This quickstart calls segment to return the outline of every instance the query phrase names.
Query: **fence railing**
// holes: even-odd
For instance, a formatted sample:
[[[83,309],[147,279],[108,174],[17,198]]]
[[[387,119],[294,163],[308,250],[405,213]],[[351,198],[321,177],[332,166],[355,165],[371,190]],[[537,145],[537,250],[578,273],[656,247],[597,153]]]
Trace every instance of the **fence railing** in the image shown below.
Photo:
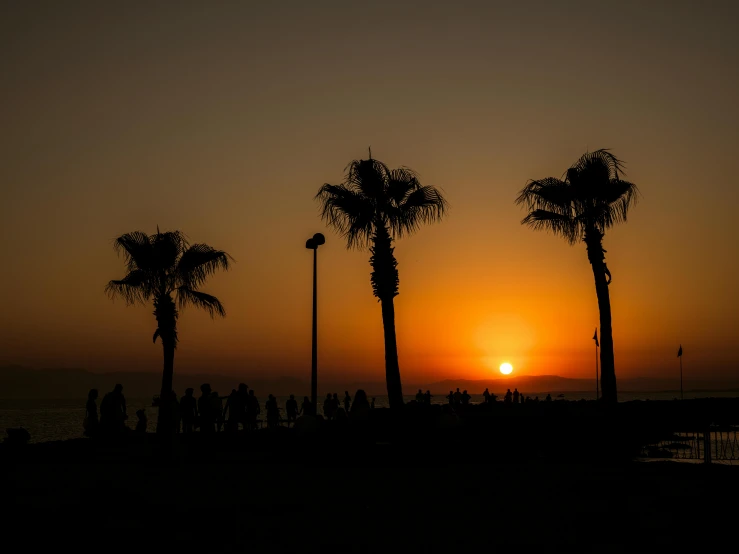
[[[700,432],[693,431],[685,432],[677,432],[646,445],[642,448],[642,456],[649,458],[656,458],[686,460],[702,460],[705,464],[714,461],[739,461],[739,426],[711,426]]]

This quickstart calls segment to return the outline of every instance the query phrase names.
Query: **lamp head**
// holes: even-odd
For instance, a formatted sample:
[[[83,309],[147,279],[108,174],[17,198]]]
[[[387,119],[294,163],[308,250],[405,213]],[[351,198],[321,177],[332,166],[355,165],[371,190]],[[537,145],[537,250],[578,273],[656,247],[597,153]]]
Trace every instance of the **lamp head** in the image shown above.
[[[316,246],[319,246],[325,244],[325,239],[324,235],[320,233],[315,233],[312,240],[314,241]]]

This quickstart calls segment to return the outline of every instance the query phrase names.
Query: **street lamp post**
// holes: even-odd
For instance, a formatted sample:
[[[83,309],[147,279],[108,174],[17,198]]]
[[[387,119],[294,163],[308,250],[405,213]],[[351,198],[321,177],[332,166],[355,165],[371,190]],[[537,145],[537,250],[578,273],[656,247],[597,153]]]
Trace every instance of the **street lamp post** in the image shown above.
[[[312,359],[311,382],[311,399],[313,415],[317,415],[317,252],[318,246],[325,244],[325,239],[324,235],[317,232],[314,236],[306,241],[306,249],[313,249],[313,297],[312,330]]]

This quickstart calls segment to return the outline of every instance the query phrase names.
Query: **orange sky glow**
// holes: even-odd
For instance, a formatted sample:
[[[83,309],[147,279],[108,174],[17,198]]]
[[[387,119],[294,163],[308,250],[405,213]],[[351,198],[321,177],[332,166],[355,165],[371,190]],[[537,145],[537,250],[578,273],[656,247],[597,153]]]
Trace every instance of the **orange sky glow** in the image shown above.
[[[606,233],[617,377],[673,377],[681,342],[687,376],[720,379],[737,376],[739,356],[739,230],[736,155],[739,145],[738,3],[623,2],[615,14],[609,4],[529,2],[500,7],[491,2],[460,2],[435,8],[431,2],[174,3],[167,6],[13,2],[0,8],[1,125],[0,238],[4,260],[0,288],[0,363],[45,367],[78,367],[94,370],[161,370],[161,346],[150,341],[156,324],[150,309],[110,301],[102,290],[108,280],[124,276],[123,262],[113,253],[112,238],[132,230],[181,229],[192,239],[227,251],[237,260],[231,272],[216,274],[203,289],[221,298],[229,314],[221,321],[190,308],[181,313],[175,371],[310,376],[311,254],[303,245],[317,231],[328,239],[319,251],[319,362],[322,375],[385,380],[381,308],[372,294],[368,251],[348,251],[343,241],[321,221],[314,196],[324,182],[339,184],[347,162],[371,153],[391,167],[406,165],[419,172],[422,183],[441,187],[452,207],[446,219],[396,243],[401,292],[395,303],[401,373],[405,382],[500,377],[499,364],[510,361],[517,375],[555,374],[591,378],[598,312],[593,279],[583,243],[571,247],[560,238],[519,225],[524,214],[513,202],[528,179],[560,175],[586,150],[607,147],[626,162],[627,176],[643,193],[627,223]]]

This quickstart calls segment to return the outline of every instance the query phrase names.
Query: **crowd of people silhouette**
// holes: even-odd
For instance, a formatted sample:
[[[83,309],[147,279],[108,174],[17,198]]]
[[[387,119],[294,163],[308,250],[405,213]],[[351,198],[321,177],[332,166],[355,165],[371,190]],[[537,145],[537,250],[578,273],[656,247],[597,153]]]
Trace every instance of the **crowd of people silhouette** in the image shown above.
[[[212,390],[210,384],[206,383],[200,386],[201,395],[196,399],[193,388],[186,388],[184,396],[178,399],[174,390],[168,398],[159,398],[159,405],[165,409],[169,405],[174,433],[193,433],[196,429],[203,433],[234,432],[240,430],[255,430],[264,423],[269,427],[276,427],[285,423],[287,427],[294,426],[301,415],[317,415],[309,398],[305,396],[300,406],[292,393],[285,403],[284,412],[273,394],[269,394],[265,406],[265,422],[260,417],[262,410],[254,390],[242,383],[227,396],[220,396],[218,392]],[[125,431],[128,418],[122,384],[117,384],[113,390],[104,396],[98,417],[97,401],[99,394],[97,389],[89,390],[83,426],[85,435],[91,437],[101,434],[109,435]],[[349,418],[366,419],[375,405],[375,397],[370,402],[364,390],[358,389],[353,399],[347,390],[341,402],[337,393],[328,393],[323,406],[323,417],[327,420],[343,420]],[[145,410],[141,409],[136,412],[137,417],[136,432],[146,432],[148,422]]]
[[[160,403],[167,402],[171,411],[172,432],[188,434],[198,430],[203,433],[230,432],[255,430],[265,424],[269,428],[285,425],[294,427],[300,415],[318,415],[307,395],[300,404],[292,393],[285,403],[284,410],[279,405],[277,397],[270,393],[265,403],[265,419],[261,420],[262,409],[254,390],[242,383],[227,396],[222,396],[206,382],[200,386],[201,395],[196,398],[194,388],[187,388],[184,395],[178,399],[174,390],[168,398],[158,399]],[[100,434],[109,435],[125,431],[128,418],[126,403],[122,384],[118,384],[102,398],[98,416],[97,401],[99,394],[97,389],[89,390],[83,426],[85,435],[90,437]],[[338,393],[327,393],[323,406],[323,419],[331,421],[343,421],[350,417],[365,419],[375,407],[375,398],[369,400],[365,391],[359,388],[353,399],[347,390],[341,400]],[[452,409],[470,405],[472,397],[467,391],[457,388],[444,397]],[[525,396],[516,389],[512,392],[509,388],[503,396],[503,404],[539,402],[539,397]],[[141,433],[146,432],[148,422],[145,410],[139,408],[136,412],[137,419],[135,430]],[[418,389],[415,399],[417,405],[431,405],[433,396],[429,390]],[[484,404],[496,403],[498,396],[486,389],[482,394]],[[552,396],[548,394],[545,401],[552,401]]]

